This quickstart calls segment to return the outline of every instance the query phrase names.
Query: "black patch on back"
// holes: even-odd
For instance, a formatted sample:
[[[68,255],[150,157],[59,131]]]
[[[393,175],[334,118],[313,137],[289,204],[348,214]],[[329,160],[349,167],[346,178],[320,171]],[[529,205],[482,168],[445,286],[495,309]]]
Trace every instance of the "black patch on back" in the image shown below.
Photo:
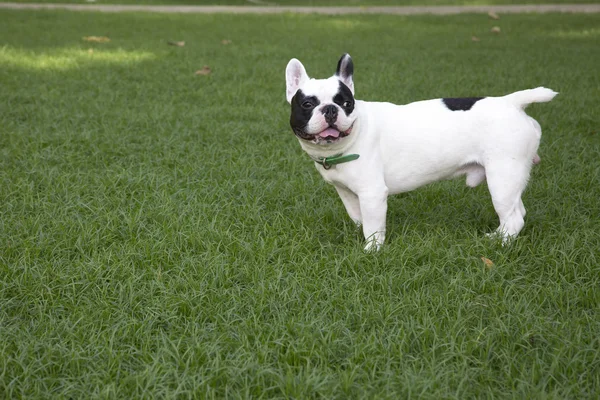
[[[335,104],[339,105],[344,111],[347,116],[353,112],[355,104],[354,98],[350,89],[343,82],[339,81],[339,89],[338,93],[334,96],[333,100]],[[343,105],[345,102],[349,102],[350,106],[345,108]]]
[[[309,137],[303,131],[313,114],[313,112],[320,103],[318,99],[314,96],[307,96],[299,89],[291,100],[291,109],[290,124],[294,132],[301,137]],[[314,107],[308,110],[302,107],[302,104],[307,101],[312,103]]]
[[[452,111],[456,111],[460,110],[465,111],[470,110],[477,101],[484,99],[484,97],[471,97],[467,98],[443,98],[442,100],[448,109]]]

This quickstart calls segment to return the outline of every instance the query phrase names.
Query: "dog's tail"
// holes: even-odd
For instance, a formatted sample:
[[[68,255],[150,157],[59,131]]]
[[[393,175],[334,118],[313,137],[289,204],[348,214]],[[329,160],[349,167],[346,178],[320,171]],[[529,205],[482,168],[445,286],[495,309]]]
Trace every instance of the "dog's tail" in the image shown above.
[[[548,102],[552,100],[558,93],[550,89],[543,87],[539,87],[537,88],[520,91],[504,96],[504,98],[516,106],[524,110],[529,104],[533,103]]]
[[[503,97],[516,106],[523,110],[531,103],[545,103],[553,99],[558,93],[551,89],[540,86],[540,87],[533,89],[522,90],[519,92],[511,93]]]

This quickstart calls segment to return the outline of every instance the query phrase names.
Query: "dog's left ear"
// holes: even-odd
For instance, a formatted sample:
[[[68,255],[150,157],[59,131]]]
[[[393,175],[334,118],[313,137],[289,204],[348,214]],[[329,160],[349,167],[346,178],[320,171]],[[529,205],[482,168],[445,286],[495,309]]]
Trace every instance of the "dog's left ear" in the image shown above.
[[[354,92],[353,75],[354,69],[353,62],[349,54],[345,53],[340,59],[337,66],[336,75],[340,81],[344,83],[351,91],[354,96]]]

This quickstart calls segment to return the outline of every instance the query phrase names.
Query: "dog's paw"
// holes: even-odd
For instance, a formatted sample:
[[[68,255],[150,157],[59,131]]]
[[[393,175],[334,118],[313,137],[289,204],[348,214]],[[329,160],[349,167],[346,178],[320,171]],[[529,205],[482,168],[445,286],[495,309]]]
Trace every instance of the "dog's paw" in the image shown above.
[[[381,248],[382,246],[383,245],[374,240],[369,240],[371,241],[368,241],[364,248],[364,251],[368,253],[373,253],[378,252]]]
[[[496,231],[489,233],[485,234],[485,237],[491,240],[499,242],[502,246],[505,246],[510,244],[516,237],[516,235],[510,235],[503,231],[497,230]]]

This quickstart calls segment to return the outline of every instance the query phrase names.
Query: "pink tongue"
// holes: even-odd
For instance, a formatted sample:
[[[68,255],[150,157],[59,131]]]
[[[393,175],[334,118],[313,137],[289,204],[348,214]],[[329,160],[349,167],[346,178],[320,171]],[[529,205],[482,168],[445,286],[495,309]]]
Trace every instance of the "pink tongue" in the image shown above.
[[[340,132],[333,128],[329,128],[319,133],[319,136],[324,138],[330,136],[335,137],[335,138],[339,137]]]

